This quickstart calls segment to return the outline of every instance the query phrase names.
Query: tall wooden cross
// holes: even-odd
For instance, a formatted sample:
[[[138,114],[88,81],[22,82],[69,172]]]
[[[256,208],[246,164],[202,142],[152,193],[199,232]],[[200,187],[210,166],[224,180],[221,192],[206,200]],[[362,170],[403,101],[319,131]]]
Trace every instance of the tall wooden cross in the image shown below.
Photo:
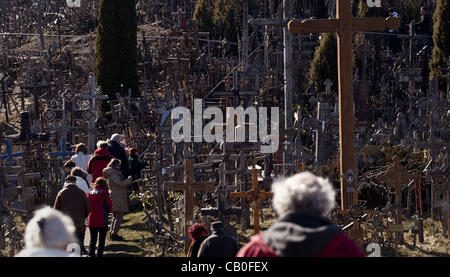
[[[19,87],[22,89],[27,89],[31,90],[31,94],[33,95],[34,101],[34,111],[36,120],[40,119],[40,113],[39,98],[40,100],[39,90],[47,88],[51,87],[50,86],[50,84],[42,82],[38,82],[37,72],[37,68],[33,68],[32,71],[31,83],[22,85]],[[23,105],[24,101],[22,97],[22,112],[24,108]]]
[[[193,223],[194,213],[194,193],[197,191],[213,191],[215,188],[215,184],[212,182],[195,182],[194,177],[194,160],[186,160],[184,164],[184,181],[166,182],[163,183],[163,190],[184,191],[184,217],[185,215],[184,224],[184,236],[187,237],[188,233],[187,233],[189,226]],[[185,243],[185,251],[187,252],[189,248],[190,244],[190,240],[186,238]]]
[[[262,190],[259,190],[258,179],[258,174],[257,170],[254,166],[252,169],[252,179],[253,189],[249,191],[245,192],[230,192],[230,198],[245,198],[249,201],[253,201],[253,218],[255,234],[260,233],[260,225],[259,220],[260,216],[259,211],[260,211],[259,202],[260,199],[265,199],[274,197],[272,192],[266,192]]]
[[[356,173],[356,162],[354,148],[354,111],[353,88],[352,50],[352,38],[354,32],[375,31],[393,30],[399,28],[399,19],[391,17],[387,18],[352,18],[352,0],[336,0],[336,19],[310,19],[301,21],[295,20],[291,20],[288,24],[289,32],[296,34],[321,33],[330,32],[334,32],[338,34],[338,71],[339,89],[340,153],[341,193],[341,209],[347,209],[349,201],[348,196],[345,194],[346,186],[355,186],[356,180],[353,180],[354,184],[347,184],[344,180],[343,176],[348,169],[352,169]],[[357,203],[358,194],[354,192],[353,197],[353,203]]]
[[[108,99],[108,95],[102,95],[97,93],[95,79],[93,72],[89,76],[89,94],[84,94],[78,95],[79,98],[84,99],[89,99],[89,110],[93,113],[93,117],[89,119],[88,126],[88,143],[89,153],[95,151],[96,145],[95,146],[96,140],[97,130],[95,126],[96,119],[96,100],[104,101]]]

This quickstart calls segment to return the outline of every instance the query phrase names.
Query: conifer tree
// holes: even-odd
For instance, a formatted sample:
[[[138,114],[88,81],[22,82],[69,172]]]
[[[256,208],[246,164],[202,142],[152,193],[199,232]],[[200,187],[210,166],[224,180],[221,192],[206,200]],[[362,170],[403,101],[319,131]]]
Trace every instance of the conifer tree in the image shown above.
[[[120,93],[127,94],[130,87],[135,97],[139,95],[137,83],[137,33],[136,10],[135,0],[100,0],[99,5],[99,21],[95,55],[95,70],[96,82],[101,87],[103,92],[109,95],[110,99],[115,99],[115,93]],[[121,91],[121,84],[123,84],[123,91]]]
[[[445,87],[445,81],[442,79],[440,79],[444,73],[442,69],[447,67],[447,63],[450,55],[450,5],[449,1],[445,0],[438,0],[436,8],[434,14],[433,18],[434,24],[434,29],[433,36],[434,46],[432,54],[432,58],[430,63],[431,71],[430,75],[431,78],[436,77],[439,82],[439,86],[442,91]]]
[[[199,30],[200,31],[209,32],[211,33],[214,29],[214,24],[213,20],[214,12],[214,1],[212,0],[199,0],[196,2],[195,9],[193,19],[194,19],[196,23]]]
[[[333,83],[333,89],[337,90],[338,85],[337,66],[337,41],[335,33],[326,33],[322,35],[319,47],[316,49],[313,60],[311,64],[310,79],[310,84],[313,85],[316,91],[324,91],[325,89],[324,83],[326,79],[330,79]]]

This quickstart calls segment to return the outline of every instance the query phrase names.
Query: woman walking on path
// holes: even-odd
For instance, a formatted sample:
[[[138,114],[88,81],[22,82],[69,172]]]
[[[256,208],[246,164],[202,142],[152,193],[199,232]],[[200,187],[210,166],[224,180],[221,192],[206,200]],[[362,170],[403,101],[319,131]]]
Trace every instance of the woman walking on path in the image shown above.
[[[102,257],[103,255],[108,225],[108,215],[112,208],[112,202],[110,196],[109,196],[107,180],[101,177],[97,179],[92,190],[87,193],[91,208],[89,215],[88,224],[90,235],[89,256],[94,258],[95,254],[95,250],[98,237],[98,242],[97,257]]]
[[[120,169],[121,167],[121,161],[114,158],[103,171],[103,175],[107,179],[110,191],[110,194],[113,206],[112,211],[114,215],[110,230],[110,237],[112,241],[122,241],[123,237],[119,236],[118,234],[123,217],[126,212],[128,212],[128,205],[127,186],[131,184],[132,178],[131,176],[126,179],[123,176]]]

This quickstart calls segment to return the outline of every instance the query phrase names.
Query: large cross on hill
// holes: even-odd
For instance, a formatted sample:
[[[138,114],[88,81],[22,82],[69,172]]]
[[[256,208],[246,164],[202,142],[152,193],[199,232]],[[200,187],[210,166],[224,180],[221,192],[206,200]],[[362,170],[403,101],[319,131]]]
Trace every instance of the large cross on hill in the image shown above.
[[[339,91],[339,109],[340,153],[341,193],[341,209],[345,209],[349,207],[349,202],[358,203],[358,194],[355,188],[353,195],[353,201],[349,201],[349,197],[347,193],[347,186],[356,187],[356,178],[351,178],[352,182],[346,182],[343,177],[349,168],[354,172],[357,172],[354,148],[354,110],[353,87],[352,52],[352,38],[354,32],[373,31],[380,31],[398,29],[400,23],[398,18],[353,18],[352,13],[352,0],[337,0],[336,5],[336,19],[310,19],[301,21],[295,20],[291,20],[288,24],[289,32],[296,34],[321,33],[332,32],[338,33],[338,69]]]

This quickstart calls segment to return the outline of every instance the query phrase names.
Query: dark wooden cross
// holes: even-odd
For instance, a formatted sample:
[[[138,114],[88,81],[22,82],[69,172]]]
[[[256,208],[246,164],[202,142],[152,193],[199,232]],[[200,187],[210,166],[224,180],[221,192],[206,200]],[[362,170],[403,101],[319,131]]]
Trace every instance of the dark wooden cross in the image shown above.
[[[29,89],[34,99],[34,106],[35,118],[38,119],[40,118],[39,98],[39,90],[46,88],[48,88],[51,86],[47,83],[39,83],[37,79],[37,69],[33,67],[32,72],[32,76],[31,83],[22,85],[19,87],[22,89]],[[22,107],[24,102],[22,97]]]
[[[184,165],[184,181],[167,181],[163,183],[163,190],[184,191],[184,232],[183,236],[187,237],[188,233],[187,233],[189,226],[193,223],[194,213],[194,193],[198,191],[211,191],[215,189],[215,184],[212,182],[195,182],[194,175],[194,160],[185,160]],[[185,251],[187,252],[189,248],[190,244],[190,240],[186,238],[185,243]]]
[[[340,124],[340,170],[341,176],[350,168],[356,173],[356,162],[354,148],[354,110],[353,87],[353,79],[352,38],[354,32],[375,31],[393,30],[399,28],[399,19],[391,17],[387,18],[352,18],[352,0],[336,0],[336,19],[310,19],[301,21],[293,20],[288,23],[290,33],[300,34],[334,32],[338,34],[338,68],[339,90],[339,107],[340,115],[339,120]],[[345,193],[346,181],[341,177],[341,209],[348,208],[349,199]],[[351,186],[354,184],[347,184]]]
[[[231,192],[230,195],[231,198],[245,198],[249,201],[253,201],[253,226],[256,234],[260,232],[260,221],[259,223],[260,213],[259,200],[264,199],[273,198],[273,192],[266,192],[263,190],[259,190],[258,179],[258,174],[257,170],[254,166],[252,169],[252,177],[253,189],[249,191],[245,192]]]

